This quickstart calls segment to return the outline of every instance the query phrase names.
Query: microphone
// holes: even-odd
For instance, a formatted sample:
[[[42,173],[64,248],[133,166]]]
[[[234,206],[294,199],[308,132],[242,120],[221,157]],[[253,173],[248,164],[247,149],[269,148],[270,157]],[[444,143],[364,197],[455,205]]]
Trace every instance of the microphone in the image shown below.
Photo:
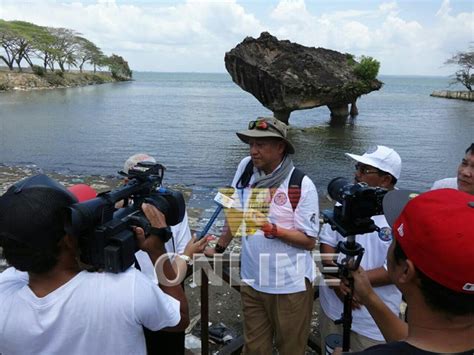
[[[232,208],[234,204],[234,199],[225,194],[219,191],[214,198],[214,201],[217,205],[217,207],[210,219],[204,228],[199,234],[197,239],[199,240],[205,236],[206,236],[209,230],[223,208]],[[229,192],[229,196],[233,194],[234,188],[230,187],[225,188],[225,192]]]

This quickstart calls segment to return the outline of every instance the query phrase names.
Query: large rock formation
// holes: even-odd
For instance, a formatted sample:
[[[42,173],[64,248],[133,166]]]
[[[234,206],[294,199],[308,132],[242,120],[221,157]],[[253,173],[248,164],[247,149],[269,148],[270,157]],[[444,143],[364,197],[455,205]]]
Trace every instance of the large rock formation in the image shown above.
[[[265,31],[258,39],[248,37],[225,55],[225,65],[234,82],[253,95],[266,107],[274,112],[275,117],[287,123],[291,112],[295,110],[306,109],[325,105],[329,107],[332,117],[345,117],[349,115],[348,105],[352,103],[351,114],[357,114],[355,103],[357,98],[362,95],[381,88],[382,84],[379,80],[361,80],[354,72],[356,63],[351,55],[322,48],[306,47],[286,40],[280,41]]]

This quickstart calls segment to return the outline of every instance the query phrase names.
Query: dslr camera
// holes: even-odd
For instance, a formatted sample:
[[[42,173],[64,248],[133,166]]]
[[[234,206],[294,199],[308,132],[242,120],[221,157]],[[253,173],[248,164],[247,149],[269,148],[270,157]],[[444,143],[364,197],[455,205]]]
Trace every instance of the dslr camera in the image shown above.
[[[334,210],[324,210],[322,213],[325,224],[328,223],[344,237],[372,232],[378,229],[370,217],[383,214],[383,207],[382,202],[384,197],[388,190],[377,187],[370,187],[365,183],[360,183],[352,184],[346,179],[342,177],[338,177],[331,180],[328,186],[328,193],[331,199],[340,203],[335,205]]]
[[[165,215],[168,227],[182,222],[185,212],[185,204],[183,196],[180,192],[161,187],[164,171],[164,167],[160,164],[141,162],[138,166],[127,173],[120,173],[128,178],[128,182],[123,186],[111,191],[99,194],[96,198],[72,205],[68,210],[66,226],[66,231],[79,239],[80,260],[94,269],[103,269],[109,272],[116,273],[122,272],[129,268],[135,261],[134,253],[138,250],[132,226],[136,226],[144,229],[146,236],[150,234],[151,226],[141,210],[141,205],[145,202],[153,205]],[[170,227],[153,230],[153,235],[157,234],[165,242],[172,236]],[[116,203],[123,200],[123,207],[116,209]]]

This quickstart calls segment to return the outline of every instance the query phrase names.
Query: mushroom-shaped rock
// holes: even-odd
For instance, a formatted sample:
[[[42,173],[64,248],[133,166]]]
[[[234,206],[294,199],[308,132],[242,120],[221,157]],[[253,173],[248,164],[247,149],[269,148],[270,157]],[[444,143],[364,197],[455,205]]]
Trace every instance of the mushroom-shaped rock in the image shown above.
[[[375,79],[363,79],[357,74],[355,69],[359,64],[354,60],[352,55],[322,48],[307,47],[285,40],[281,41],[264,31],[257,40],[248,36],[234,48],[225,54],[225,65],[234,82],[253,95],[281,121],[288,123],[290,113],[295,110],[306,109],[325,105],[329,107],[332,117],[345,117],[349,115],[348,104],[354,104],[352,113],[357,112],[355,104],[357,98],[362,95],[381,88],[382,83]]]

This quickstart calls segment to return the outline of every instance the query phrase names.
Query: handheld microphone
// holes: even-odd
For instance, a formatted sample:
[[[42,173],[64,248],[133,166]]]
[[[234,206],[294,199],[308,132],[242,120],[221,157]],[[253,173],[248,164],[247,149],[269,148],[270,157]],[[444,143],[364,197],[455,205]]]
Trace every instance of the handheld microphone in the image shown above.
[[[214,201],[217,205],[217,207],[210,219],[204,228],[199,234],[197,239],[199,240],[205,236],[206,236],[209,230],[223,208],[230,208],[234,206],[234,202],[233,198],[219,191],[215,196]],[[227,187],[225,192],[232,192],[228,195],[232,195],[234,189],[231,187]]]

